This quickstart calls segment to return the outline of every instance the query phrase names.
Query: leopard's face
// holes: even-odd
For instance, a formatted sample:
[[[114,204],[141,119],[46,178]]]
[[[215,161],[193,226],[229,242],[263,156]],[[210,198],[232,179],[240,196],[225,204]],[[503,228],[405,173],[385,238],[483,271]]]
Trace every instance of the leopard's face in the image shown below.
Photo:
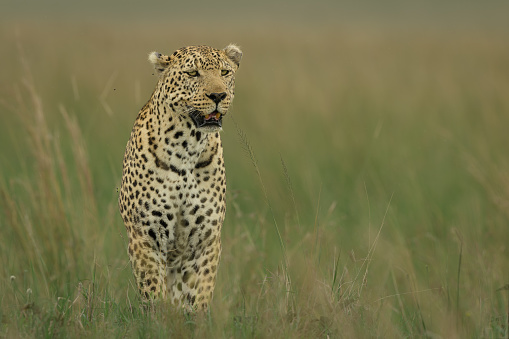
[[[160,75],[158,96],[165,99],[165,103],[171,111],[191,118],[196,127],[206,132],[214,132],[220,130],[222,125],[222,118],[228,111],[234,96],[234,76],[239,65],[242,53],[238,47],[231,45],[223,50],[219,50],[204,46],[193,46],[180,49],[170,56],[164,56],[154,52],[150,55],[149,60],[154,64]]]

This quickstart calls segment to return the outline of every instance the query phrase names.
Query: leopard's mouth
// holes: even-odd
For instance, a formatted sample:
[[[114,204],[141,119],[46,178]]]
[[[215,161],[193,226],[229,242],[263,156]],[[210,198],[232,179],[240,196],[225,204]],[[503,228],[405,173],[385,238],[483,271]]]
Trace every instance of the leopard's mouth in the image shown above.
[[[199,110],[195,110],[190,113],[189,114],[194,123],[197,128],[212,126],[221,128],[222,126],[222,120],[223,114],[217,111],[217,110],[209,114],[203,115],[202,112],[198,111]]]

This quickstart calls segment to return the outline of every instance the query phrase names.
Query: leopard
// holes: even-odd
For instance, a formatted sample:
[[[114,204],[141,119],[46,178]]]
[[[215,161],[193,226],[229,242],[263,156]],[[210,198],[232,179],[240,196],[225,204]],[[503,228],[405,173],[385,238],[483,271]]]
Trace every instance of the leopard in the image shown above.
[[[119,210],[127,231],[127,247],[136,286],[143,301],[169,300],[172,304],[192,311],[207,310],[212,299],[221,252],[221,229],[225,218],[226,206],[226,183],[223,150],[220,134],[224,117],[228,113],[234,97],[235,78],[243,53],[237,45],[231,44],[222,49],[217,49],[207,46],[190,46],[177,49],[171,56],[152,51],[148,58],[158,76],[157,84],[150,98],[137,115],[124,154],[121,185],[118,200]]]

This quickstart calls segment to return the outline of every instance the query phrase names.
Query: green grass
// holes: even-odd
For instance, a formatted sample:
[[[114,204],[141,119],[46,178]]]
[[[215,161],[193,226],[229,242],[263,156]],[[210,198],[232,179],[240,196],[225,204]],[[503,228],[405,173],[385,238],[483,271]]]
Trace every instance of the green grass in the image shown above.
[[[4,63],[0,93],[0,337],[122,337],[347,338],[386,337],[499,338],[508,336],[508,312],[509,254],[509,132],[509,49],[504,31],[444,31],[376,29],[315,26],[312,30],[285,26],[275,35],[271,29],[238,29],[224,40],[220,34],[226,26],[168,34],[177,27],[170,24],[148,24],[134,27],[117,23],[90,25],[28,24],[2,24],[0,55]],[[124,148],[138,110],[148,98],[156,82],[145,56],[153,49],[167,54],[186,44],[204,43],[219,47],[235,41],[243,47],[244,57],[237,76],[236,98],[222,135],[227,169],[227,215],[223,229],[223,251],[213,303],[208,314],[186,315],[162,301],[145,310],[140,304],[127,257],[125,230],[116,205]]]

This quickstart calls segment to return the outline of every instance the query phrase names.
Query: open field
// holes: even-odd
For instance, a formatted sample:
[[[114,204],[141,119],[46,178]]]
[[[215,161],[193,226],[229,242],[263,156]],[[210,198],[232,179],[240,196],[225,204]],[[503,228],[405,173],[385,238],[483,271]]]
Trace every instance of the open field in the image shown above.
[[[25,20],[0,23],[2,71],[0,93],[0,337],[78,337],[313,338],[422,337],[445,338],[508,338],[509,270],[509,30],[500,28],[471,29],[460,24],[457,29],[321,24],[310,29],[290,23],[240,27],[232,31],[225,22],[211,29],[198,25],[182,32],[177,23],[123,22],[76,23]],[[227,215],[223,229],[223,251],[216,288],[209,315],[187,316],[160,302],[150,312],[140,307],[127,257],[125,230],[116,205],[124,148],[137,113],[149,97],[157,81],[145,56],[153,49],[166,54],[186,44],[206,44],[221,48],[233,41],[242,46],[244,57],[237,75],[236,98],[222,134],[227,172]]]

